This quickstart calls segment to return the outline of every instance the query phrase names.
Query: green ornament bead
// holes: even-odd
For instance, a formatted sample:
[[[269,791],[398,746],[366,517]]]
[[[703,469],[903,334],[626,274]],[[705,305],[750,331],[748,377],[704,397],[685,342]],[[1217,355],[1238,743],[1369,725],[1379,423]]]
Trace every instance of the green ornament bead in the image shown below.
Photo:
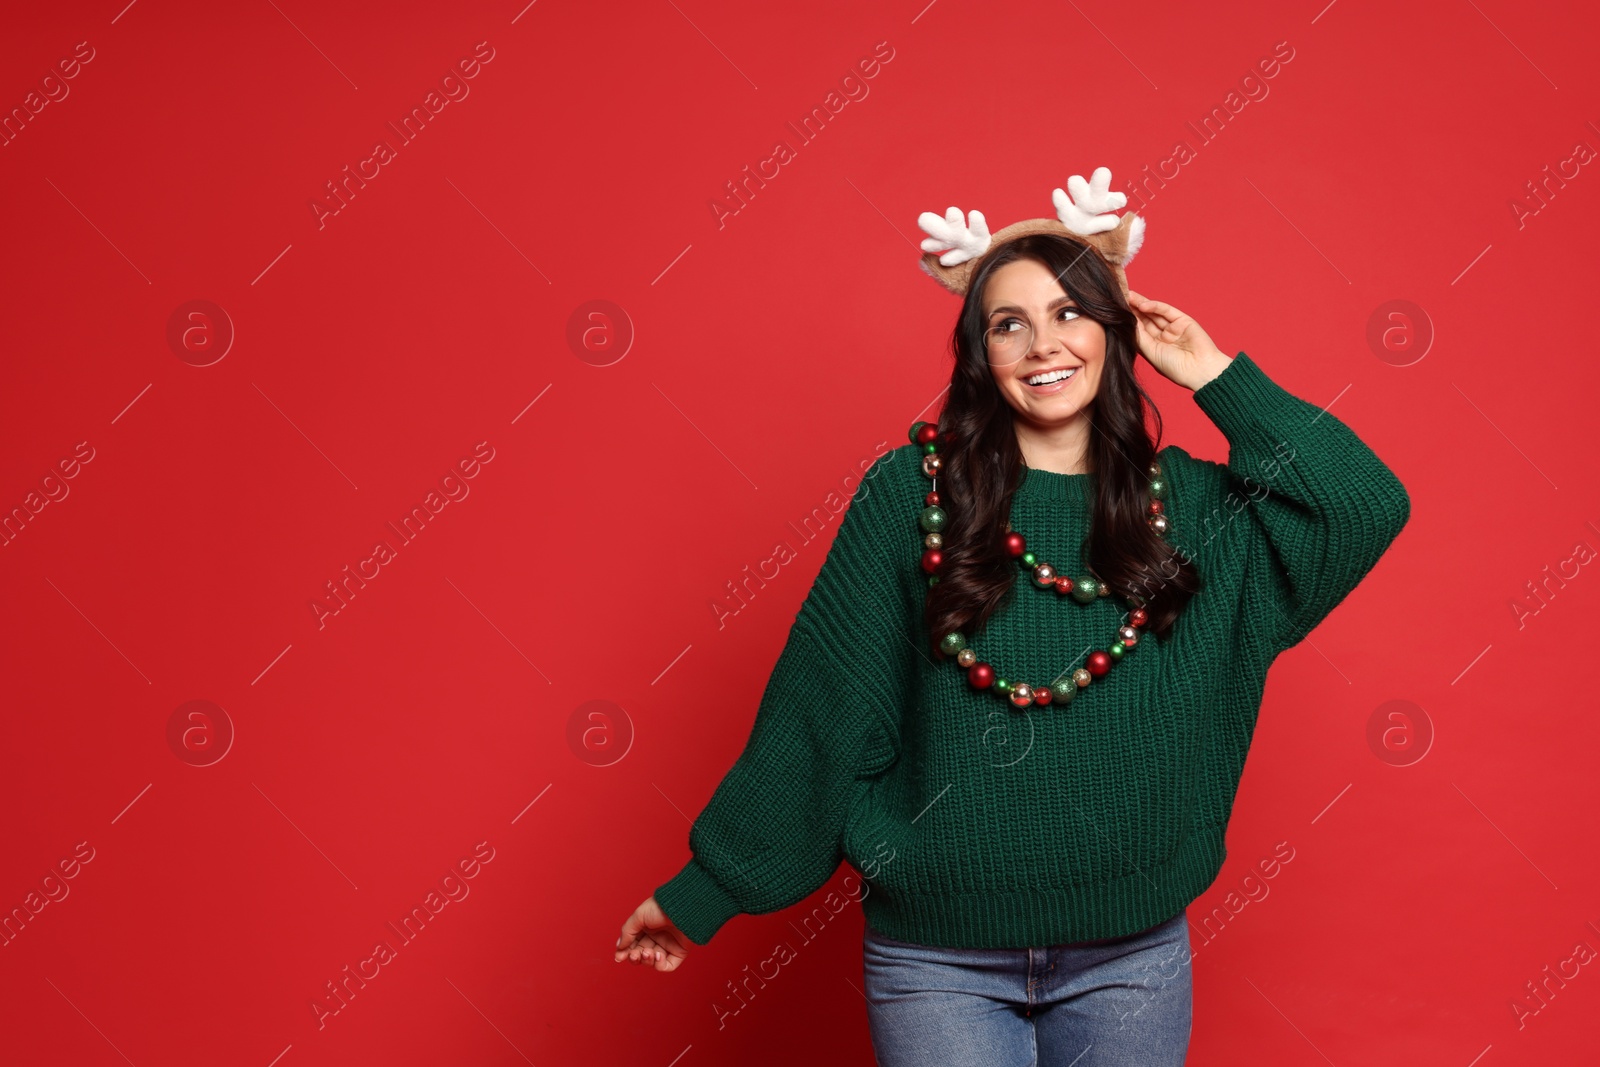
[[[939,579],[938,576],[928,576],[927,583],[930,588],[938,583]]]
[[[1099,583],[1091,577],[1084,576],[1074,580],[1074,586],[1070,594],[1080,603],[1088,603],[1096,599],[1099,595]]]
[[[919,522],[923,530],[927,532],[941,532],[947,522],[947,516],[943,509],[936,505],[924,507],[920,515]]]
[[[926,442],[922,447],[925,454],[933,454],[937,452],[938,445],[937,440]]]
[[[909,441],[914,444],[917,442],[917,438],[922,427],[929,424],[923,419],[912,424],[908,434]]]
[[[1120,660],[1124,655],[1126,648],[1120,641],[1111,645],[1107,651],[1109,656],[1114,660]]]
[[[1164,478],[1154,478],[1149,484],[1149,495],[1156,499],[1163,499],[1167,496],[1168,484]]]
[[[1077,694],[1078,687],[1070,677],[1053,683],[1050,687],[1055,704],[1065,705],[1071,702]]]
[[[1038,561],[1036,555],[1031,551],[1025,551],[1019,558],[1020,565],[1030,570],[1036,566]]]
[[[966,647],[966,640],[960,632],[952,632],[947,634],[941,639],[940,648],[947,655],[955,656]]]
[[[1007,695],[1011,692],[1013,685],[1009,680],[997,677],[992,685],[995,692]]]

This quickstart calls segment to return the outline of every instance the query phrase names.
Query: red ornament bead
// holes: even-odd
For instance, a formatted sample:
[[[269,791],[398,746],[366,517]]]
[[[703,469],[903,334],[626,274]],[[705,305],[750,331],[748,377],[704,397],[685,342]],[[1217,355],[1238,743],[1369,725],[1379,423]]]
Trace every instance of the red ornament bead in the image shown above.
[[[931,574],[936,572],[942,564],[942,550],[930,548],[924,551],[921,561],[921,566],[924,572]]]
[[[976,662],[967,671],[969,683],[976,689],[985,689],[991,687],[995,679],[995,672],[991,665],[983,662]]]
[[[935,506],[939,504],[939,493],[936,491],[930,491],[925,498],[925,506]]]
[[[1129,624],[1136,627],[1141,627],[1146,624],[1148,617],[1146,611],[1142,608],[1136,608],[1130,615]]]
[[[1097,650],[1090,653],[1086,662],[1086,666],[1092,676],[1099,677],[1105,675],[1110,669],[1113,662],[1107,652]]]
[[[1052,689],[1047,685],[1034,687],[1034,704],[1041,706],[1047,706],[1052,703],[1053,695]]]
[[[1065,575],[1058,575],[1054,583],[1055,588],[1058,593],[1063,595],[1070,594],[1074,587],[1073,579]]]
[[[1152,499],[1149,503],[1149,513],[1153,515],[1163,514],[1163,503],[1158,499]]]
[[[1026,550],[1026,543],[1024,538],[1019,533],[1011,532],[1006,535],[1005,542],[1007,550],[1012,557],[1020,557]]]
[[[926,424],[917,432],[917,444],[921,445],[925,445],[938,437],[938,430],[936,425],[932,424]]]

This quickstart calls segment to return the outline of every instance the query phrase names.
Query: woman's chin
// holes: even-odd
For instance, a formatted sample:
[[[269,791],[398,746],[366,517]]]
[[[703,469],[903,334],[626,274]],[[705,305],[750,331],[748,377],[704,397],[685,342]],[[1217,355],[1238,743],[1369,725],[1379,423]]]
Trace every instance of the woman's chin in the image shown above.
[[[1074,394],[1060,392],[1044,396],[1037,396],[1030,393],[1019,394],[1009,393],[1011,406],[1020,411],[1025,412],[1036,419],[1052,421],[1067,421],[1078,415],[1088,404]]]

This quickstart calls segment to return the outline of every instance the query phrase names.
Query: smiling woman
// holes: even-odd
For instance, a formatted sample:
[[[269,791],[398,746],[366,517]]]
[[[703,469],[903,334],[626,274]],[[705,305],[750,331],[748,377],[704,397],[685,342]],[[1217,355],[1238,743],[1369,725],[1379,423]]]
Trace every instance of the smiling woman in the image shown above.
[[[878,459],[872,493],[856,493],[763,692],[746,745],[689,830],[690,859],[625,921],[612,956],[671,972],[734,915],[772,912],[807,898],[847,859],[864,873],[864,989],[876,1061],[884,1067],[1030,1062],[1046,1067],[1112,1062],[1178,1067],[1188,1047],[1192,1006],[1188,908],[1216,879],[1270,664],[1327,616],[1378,561],[1410,517],[1409,495],[1394,474],[1334,415],[1284,391],[1243,351],[1230,360],[1188,314],[1128,289],[1123,271],[1144,234],[1103,168],[1056,191],[1058,218],[1020,221],[991,237],[980,212],[923,213],[923,270],[964,299],[952,337],[955,362],[938,422],[913,424],[909,442]],[[1160,448],[1160,418],[1134,373],[1139,357],[1192,396],[1229,442],[1228,464],[1196,459],[1175,444]],[[1239,519],[1212,524],[1230,502]]]
[[[1064,392],[1066,381],[1075,380],[1086,388],[1073,391],[1073,397],[1092,396],[1104,356],[1104,332],[1064,293],[1048,268],[1040,261],[1020,258],[995,271],[987,288],[985,347],[988,362],[1001,388],[1018,397],[1011,383],[1020,380],[1027,390],[1020,396],[1055,396]],[[1034,326],[1029,314],[1040,323]]]
[[[939,423],[949,441],[940,444],[940,483],[945,499],[961,502],[942,534],[940,579],[929,595],[932,633],[973,632],[1000,606],[1013,574],[1005,545],[988,534],[1006,524],[1013,478],[1005,472],[1023,467],[1065,475],[1093,474],[1096,497],[1088,538],[1088,565],[1098,582],[1125,589],[1158,574],[1163,578],[1145,605],[1150,629],[1164,636],[1199,583],[1194,567],[1150,527],[1149,467],[1155,462],[1156,444],[1147,428],[1150,414],[1159,428],[1159,414],[1136,378],[1136,321],[1106,260],[1066,234],[1032,233],[1007,241],[987,255],[971,277],[950,343],[957,359],[949,399]]]

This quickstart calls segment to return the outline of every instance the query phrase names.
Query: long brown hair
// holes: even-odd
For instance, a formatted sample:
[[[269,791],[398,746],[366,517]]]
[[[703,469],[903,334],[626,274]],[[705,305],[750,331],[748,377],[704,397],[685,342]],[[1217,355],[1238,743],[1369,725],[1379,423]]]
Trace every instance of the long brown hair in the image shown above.
[[[1004,545],[1004,529],[1024,465],[1014,426],[1014,412],[994,381],[985,350],[984,290],[995,269],[1019,259],[1032,259],[1047,268],[1078,305],[1077,311],[1105,327],[1106,349],[1097,395],[1085,412],[1090,428],[1086,465],[1095,475],[1096,495],[1084,558],[1093,576],[1147,611],[1146,629],[1166,637],[1190,597],[1200,589],[1200,577],[1189,558],[1151,529],[1147,520],[1149,472],[1161,438],[1161,414],[1135,377],[1136,321],[1108,264],[1096,250],[1066,235],[1031,234],[1006,242],[989,255],[972,277],[950,342],[955,359],[946,403],[939,418],[939,493],[950,519],[944,529],[939,581],[930,587],[925,614],[934,651],[944,634],[959,632],[970,638],[1001,605],[1021,570]]]

